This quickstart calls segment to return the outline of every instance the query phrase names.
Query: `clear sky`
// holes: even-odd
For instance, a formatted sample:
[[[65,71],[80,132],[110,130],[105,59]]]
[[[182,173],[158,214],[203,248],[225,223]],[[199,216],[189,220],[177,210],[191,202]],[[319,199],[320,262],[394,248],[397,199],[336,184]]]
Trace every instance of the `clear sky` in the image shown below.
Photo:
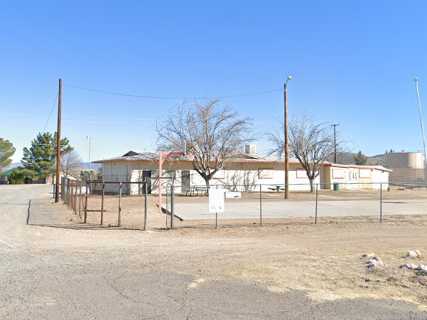
[[[56,111],[49,115],[55,104],[58,77],[64,80],[63,131],[84,159],[88,159],[87,135],[92,137],[92,160],[119,155],[129,150],[146,151],[155,149],[155,127],[182,99],[147,99],[108,95],[80,90],[74,86],[144,95],[168,97],[222,96],[280,90],[287,75],[292,74],[294,78],[289,85],[289,108],[292,117],[308,116],[317,121],[338,122],[341,136],[353,151],[361,150],[369,154],[381,153],[386,149],[403,150],[420,150],[422,146],[418,123],[413,76],[421,77],[421,93],[427,105],[427,1],[256,1],[112,1],[0,1],[0,136],[11,140],[17,149],[14,161],[20,161],[23,147],[43,128],[54,131]],[[259,151],[268,150],[264,134],[279,128],[283,110],[282,92],[276,91],[268,94],[226,98],[222,101],[236,109],[241,115],[253,118]]]

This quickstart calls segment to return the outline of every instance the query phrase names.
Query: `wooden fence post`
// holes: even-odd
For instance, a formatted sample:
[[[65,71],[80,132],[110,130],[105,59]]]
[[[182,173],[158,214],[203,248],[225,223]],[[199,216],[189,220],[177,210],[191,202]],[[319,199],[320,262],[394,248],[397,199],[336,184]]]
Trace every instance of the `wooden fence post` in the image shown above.
[[[79,198],[78,211],[79,217],[81,220],[81,212],[82,196],[82,182],[80,179],[79,184]]]

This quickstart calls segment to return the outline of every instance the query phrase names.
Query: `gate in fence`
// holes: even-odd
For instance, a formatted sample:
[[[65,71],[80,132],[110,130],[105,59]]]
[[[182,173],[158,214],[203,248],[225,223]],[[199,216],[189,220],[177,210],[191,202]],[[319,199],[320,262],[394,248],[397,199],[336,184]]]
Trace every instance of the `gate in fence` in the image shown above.
[[[173,214],[174,208],[174,190],[170,183],[164,185],[162,196],[162,202],[159,203],[159,196],[151,194],[152,188],[146,180],[133,182],[101,181],[95,180],[85,181],[67,178],[62,178],[61,191],[61,198],[66,205],[79,217],[82,223],[95,224],[111,227],[120,227],[145,230],[148,228],[149,212],[152,212],[152,226],[158,228],[174,228],[174,218]]]

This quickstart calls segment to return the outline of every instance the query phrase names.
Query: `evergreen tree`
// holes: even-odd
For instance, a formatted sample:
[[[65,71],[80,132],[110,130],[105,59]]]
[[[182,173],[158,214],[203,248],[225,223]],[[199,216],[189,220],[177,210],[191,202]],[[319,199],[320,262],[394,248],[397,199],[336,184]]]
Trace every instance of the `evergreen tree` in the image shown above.
[[[56,143],[56,134],[54,135],[48,132],[39,133],[35,139],[31,143],[30,148],[23,148],[23,156],[22,163],[24,168],[32,171],[37,179],[43,179],[54,173],[55,169]],[[74,149],[70,146],[68,138],[63,138],[61,141],[61,154],[65,154],[70,152]]]
[[[16,150],[11,142],[5,139],[1,138],[0,139],[0,173],[1,173],[3,169],[9,165],[12,161],[11,157],[12,157]]]
[[[354,161],[356,165],[363,165],[367,164],[368,157],[364,155],[360,150],[355,156],[354,154]]]

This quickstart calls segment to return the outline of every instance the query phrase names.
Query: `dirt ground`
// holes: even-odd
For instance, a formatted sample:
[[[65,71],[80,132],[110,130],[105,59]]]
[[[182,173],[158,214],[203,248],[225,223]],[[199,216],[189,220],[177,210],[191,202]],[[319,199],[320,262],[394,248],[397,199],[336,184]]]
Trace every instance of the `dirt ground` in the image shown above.
[[[427,308],[427,276],[418,276],[413,272],[399,267],[405,263],[427,263],[425,258],[412,260],[403,258],[408,249],[417,249],[427,253],[427,238],[426,233],[427,219],[418,217],[415,221],[411,217],[405,221],[389,222],[380,225],[368,222],[342,221],[317,226],[305,224],[280,225],[258,228],[232,228],[220,230],[229,236],[247,238],[263,239],[263,249],[248,248],[246,252],[233,255],[232,263],[228,263],[222,272],[234,277],[258,281],[277,293],[295,289],[307,291],[312,299],[321,301],[348,298],[396,299],[418,304],[422,308]],[[361,256],[370,253],[375,253],[386,263],[383,270],[368,272]],[[241,255],[246,257],[239,262]]]
[[[164,225],[164,215],[152,213],[148,216],[153,226],[146,232],[115,227],[99,226],[99,213],[91,212],[88,224],[82,224],[78,216],[62,204],[53,204],[46,196],[47,188],[43,186],[4,187],[0,199],[1,230],[0,253],[4,258],[0,268],[0,319],[234,319],[238,318],[253,319],[423,319],[427,319],[427,277],[399,268],[403,264],[409,262],[427,264],[427,216],[392,216],[381,224],[369,218],[354,218],[324,219],[318,226],[304,219],[268,222],[261,226],[244,221],[240,224],[221,224],[219,229],[214,229],[211,223],[202,228],[198,225],[169,230],[153,227],[158,219],[159,226]],[[385,262],[385,268],[369,273],[361,256],[367,253],[375,253]],[[403,257],[409,249],[419,249],[423,255],[420,259],[409,260]],[[29,225],[24,224],[29,200],[33,200]],[[106,220],[115,221],[115,210],[110,212],[107,204]],[[136,202],[134,215],[142,215],[140,202]]]
[[[209,275],[203,274],[213,279],[225,277],[256,282],[266,287],[273,292],[285,292],[296,289],[306,291],[312,299],[321,301],[346,298],[395,299],[417,304],[421,308],[427,308],[427,276],[417,276],[414,272],[399,268],[403,264],[409,262],[427,264],[427,257],[410,261],[402,257],[408,250],[417,249],[427,255],[427,215],[387,217],[381,225],[375,217],[359,217],[321,218],[318,225],[314,225],[312,219],[266,219],[261,227],[256,220],[222,220],[219,229],[215,230],[213,221],[207,220],[201,221],[195,220],[181,222],[174,218],[174,226],[179,229],[160,233],[160,237],[170,237],[191,240],[178,250],[197,250],[193,257],[194,261],[178,261],[178,269],[196,275],[201,265],[209,264]],[[140,229],[143,224],[143,200],[138,197],[122,198],[122,228]],[[160,213],[151,198],[148,204],[148,229],[160,231],[170,225],[169,216]],[[117,221],[117,197],[105,197],[104,225],[116,226]],[[384,269],[368,273],[361,255],[375,252],[385,263]],[[232,243],[228,242],[220,256],[210,256],[210,241],[220,247],[222,238],[233,239]],[[99,224],[100,212],[88,212],[88,224]],[[95,208],[100,205],[100,197],[90,197],[90,207]],[[395,190],[396,194],[410,196],[412,192]],[[79,217],[70,213],[70,220],[79,224]],[[202,239],[206,245],[193,248],[193,244]]]

